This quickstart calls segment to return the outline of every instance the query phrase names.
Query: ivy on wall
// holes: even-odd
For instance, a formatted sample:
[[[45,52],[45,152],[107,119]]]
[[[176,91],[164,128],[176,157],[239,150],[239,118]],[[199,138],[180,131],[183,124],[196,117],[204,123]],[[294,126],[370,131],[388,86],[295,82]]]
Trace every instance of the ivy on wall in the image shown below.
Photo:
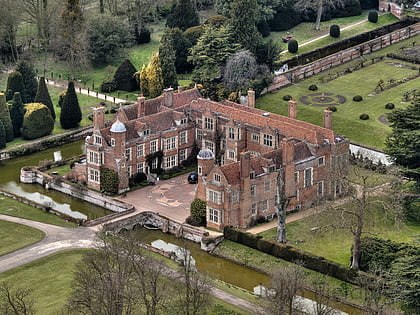
[[[163,153],[160,149],[159,151],[146,155],[146,161],[150,168],[150,171],[153,173],[161,174],[163,172],[162,165],[163,157]],[[152,164],[153,162],[157,157],[157,166],[156,168],[152,168]]]
[[[115,194],[118,193],[119,178],[117,172],[111,169],[105,168],[101,168],[100,175],[100,190],[111,194]]]

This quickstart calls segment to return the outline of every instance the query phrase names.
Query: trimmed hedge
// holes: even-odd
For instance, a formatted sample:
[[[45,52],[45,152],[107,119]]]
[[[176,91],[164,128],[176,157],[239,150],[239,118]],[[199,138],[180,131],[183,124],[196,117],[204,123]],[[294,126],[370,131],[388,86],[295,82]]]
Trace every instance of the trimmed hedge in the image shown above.
[[[359,95],[357,95],[353,97],[353,101],[359,102],[363,100],[363,97]]]
[[[395,105],[392,103],[388,103],[385,105],[385,109],[390,109],[390,110],[395,108]]]
[[[298,42],[295,40],[293,39],[288,42],[288,51],[291,53],[297,53],[298,51]]]
[[[54,121],[51,115],[51,112],[47,106],[43,104],[39,103],[29,103],[25,105],[26,111],[24,115],[24,118],[22,126],[22,137],[29,140],[34,139],[50,134],[54,127]]]
[[[308,89],[312,91],[314,91],[318,90],[318,89],[317,85],[313,84],[311,85],[310,85]]]
[[[358,117],[362,120],[368,120],[370,118],[368,114],[362,113],[364,114],[362,114]]]
[[[338,38],[340,35],[340,28],[339,26],[334,24],[330,26],[330,36],[336,38]]]
[[[340,280],[355,284],[357,281],[358,272],[355,270],[319,256],[313,255],[290,245],[275,242],[274,240],[265,239],[260,236],[241,231],[232,227],[228,226],[224,228],[224,238],[231,241],[239,243],[260,251],[285,260],[291,262],[301,261],[304,267],[336,278]]]
[[[283,98],[284,101],[288,101],[292,99],[292,96],[287,94],[288,95],[284,95]]]

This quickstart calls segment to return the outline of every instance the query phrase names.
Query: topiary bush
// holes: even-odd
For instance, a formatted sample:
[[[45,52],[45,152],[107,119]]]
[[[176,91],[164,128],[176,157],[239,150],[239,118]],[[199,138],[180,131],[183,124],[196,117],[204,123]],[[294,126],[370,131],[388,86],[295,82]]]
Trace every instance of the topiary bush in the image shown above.
[[[377,23],[378,19],[378,13],[375,11],[370,11],[368,15],[368,21],[372,22],[373,23]]]
[[[387,103],[385,106],[385,108],[390,110],[395,108],[395,105],[392,103]]]
[[[297,53],[298,51],[298,42],[295,40],[293,39],[288,42],[288,51],[291,53]]]
[[[6,142],[11,142],[14,138],[14,134],[13,123],[10,114],[8,106],[6,103],[6,101],[4,93],[0,93],[0,120],[2,121],[5,132],[6,138]]]
[[[205,226],[206,224],[206,202],[198,198],[195,198],[192,202],[190,206],[190,214],[193,219],[198,222],[199,222],[199,225]]]
[[[118,174],[114,170],[106,168],[102,168],[100,172],[100,187],[101,191],[108,192],[106,193],[114,194],[118,193],[118,189],[119,181]]]
[[[62,91],[58,93],[59,100],[58,101],[58,107],[60,107],[61,108],[65,97],[67,92],[68,91]]]
[[[114,75],[114,80],[116,84],[116,89],[130,92],[135,91],[139,88],[136,81],[133,75],[138,71],[136,69],[129,59],[125,59],[120,65],[116,71]]]
[[[358,117],[362,120],[368,120],[369,119],[369,115],[364,113],[365,114],[362,114]]]
[[[353,97],[353,101],[360,102],[364,99],[363,98],[361,95],[357,95]]]
[[[311,85],[310,85],[308,89],[312,91],[314,91],[318,90],[318,89],[317,85],[313,84]]]
[[[117,90],[117,85],[115,81],[113,80],[111,81],[106,81],[101,83],[100,87],[100,91],[103,93],[109,93],[113,92]]]
[[[328,109],[326,110],[329,110],[333,112],[336,112],[337,111],[337,107],[335,106],[331,106],[326,108]]]
[[[288,95],[284,95],[283,98],[284,101],[288,101],[292,99],[292,96],[287,94]]]
[[[330,36],[336,38],[338,38],[340,35],[340,28],[339,26],[334,24],[330,26]]]
[[[25,105],[25,111],[22,127],[22,137],[25,139],[33,139],[41,137],[50,134],[54,127],[54,121],[51,115],[51,112],[47,106],[43,104],[39,103],[29,103]]]
[[[6,133],[2,122],[0,119],[0,149],[5,148],[6,146]]]

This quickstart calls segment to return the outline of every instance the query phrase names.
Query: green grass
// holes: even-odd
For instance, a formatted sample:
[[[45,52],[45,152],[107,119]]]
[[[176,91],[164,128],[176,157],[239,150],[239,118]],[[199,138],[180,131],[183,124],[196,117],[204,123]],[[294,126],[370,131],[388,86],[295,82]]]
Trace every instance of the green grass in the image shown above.
[[[329,45],[362,33],[370,31],[375,29],[398,21],[396,17],[391,14],[380,15],[377,23],[373,23],[366,21],[360,24],[341,31],[339,39],[328,36],[309,44],[303,45],[305,43],[315,38],[329,33],[329,29],[331,25],[335,24],[339,25],[341,29],[351,24],[367,19],[367,13],[364,13],[359,16],[333,19],[322,23],[319,31],[313,30],[313,23],[302,23],[288,31],[299,43],[299,49],[297,53],[293,54],[289,52],[283,54],[282,57],[283,60],[291,58],[297,55],[305,53],[315,49]],[[276,32],[268,38],[272,38],[280,42],[284,51],[287,51],[287,43],[282,43],[281,38],[287,36],[287,32]]]
[[[71,291],[71,283],[73,279],[73,272],[76,265],[80,262],[82,257],[86,250],[69,250],[56,253],[19,267],[0,274],[0,281],[7,281],[16,287],[22,287],[32,289],[31,297],[35,302],[35,306],[38,314],[53,315],[60,314],[70,295]]]
[[[45,235],[42,231],[23,225],[11,222],[0,220],[0,256],[35,243],[43,239]]]
[[[0,198],[5,198],[0,200],[0,213],[3,214],[45,223],[66,227],[76,227],[77,225],[71,222],[67,222],[59,217],[53,214],[48,213],[41,210],[25,204],[8,197],[1,195],[0,194]]]
[[[346,103],[337,106],[338,111],[333,114],[333,130],[344,135],[354,142],[380,148],[385,148],[384,141],[387,135],[391,131],[390,127],[378,121],[378,117],[392,111],[384,109],[386,103],[391,102],[396,105],[396,109],[405,107],[409,104],[401,102],[403,92],[419,87],[419,78],[415,79],[372,96],[380,79],[386,82],[391,79],[398,80],[418,73],[418,69],[408,69],[398,67],[388,64],[391,60],[386,59],[373,65],[369,65],[359,70],[342,76],[329,82],[323,83],[321,82],[329,77],[329,73],[333,75],[337,72],[343,72],[349,64],[335,68],[329,72],[322,73],[282,89],[276,93],[263,96],[257,100],[257,107],[270,112],[287,115],[287,102],[281,98],[288,93],[298,100],[298,119],[322,126],[322,113],[325,107],[315,107],[303,104],[299,99],[303,96],[315,93],[332,93],[342,95],[347,99]],[[361,113],[366,113],[370,116],[369,120],[361,121],[359,117]],[[361,102],[352,101],[354,95],[360,95],[365,99]],[[309,91],[308,86],[315,83],[318,87],[317,91]],[[414,65],[401,61],[395,60],[396,63],[412,67]],[[403,45],[407,45],[408,42],[393,47],[394,51]],[[383,50],[382,54],[387,53]]]
[[[326,212],[287,224],[286,228],[288,241],[295,246],[311,253],[339,263],[345,265],[350,264],[351,252],[351,247],[353,243],[353,238],[349,231],[345,230],[334,230],[330,229],[323,232],[311,232],[310,228],[317,227],[321,227],[330,224],[331,216]],[[420,235],[420,224],[408,222],[406,225],[396,225],[390,220],[385,220],[380,212],[376,212],[365,221],[365,232],[369,232],[368,236],[374,236],[399,242],[413,243]],[[262,236],[271,239],[275,239],[277,229],[272,229],[261,234]],[[296,240],[302,240],[305,242],[298,242],[296,245]],[[351,207],[351,204],[347,204],[346,207]]]

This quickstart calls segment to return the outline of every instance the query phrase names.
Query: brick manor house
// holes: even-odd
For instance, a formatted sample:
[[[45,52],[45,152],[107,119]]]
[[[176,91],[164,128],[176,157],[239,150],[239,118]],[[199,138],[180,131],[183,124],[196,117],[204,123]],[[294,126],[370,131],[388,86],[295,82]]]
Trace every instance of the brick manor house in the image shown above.
[[[307,207],[326,199],[332,199],[341,193],[340,173],[348,163],[349,145],[348,140],[332,131],[332,111],[324,110],[324,127],[297,120],[297,101],[291,100],[288,104],[288,117],[266,112],[255,108],[255,91],[248,91],[247,106],[228,101],[216,102],[203,99],[196,88],[184,91],[180,87],[176,93],[169,87],[162,96],[149,100],[139,96],[136,104],[120,107],[114,119],[105,122],[105,109],[101,105],[94,109],[94,133],[86,138],[86,163],[77,165],[73,171],[86,177],[88,187],[100,191],[100,173],[102,168],[112,169],[119,174],[119,192],[129,190],[128,178],[139,171],[150,175],[151,170],[157,168],[160,158],[162,169],[169,169],[178,165],[192,153],[197,146],[201,148],[197,156],[199,180],[196,189],[196,197],[207,201],[207,226],[220,229],[227,225],[245,227],[258,217],[272,218],[275,213],[275,204],[278,190],[289,200],[288,210]]]

